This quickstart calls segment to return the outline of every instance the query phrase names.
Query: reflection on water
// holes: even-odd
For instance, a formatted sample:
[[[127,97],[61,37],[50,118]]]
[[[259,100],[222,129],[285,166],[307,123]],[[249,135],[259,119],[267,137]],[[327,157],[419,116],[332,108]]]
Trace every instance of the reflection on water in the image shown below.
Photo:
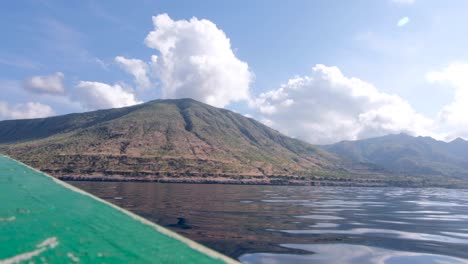
[[[377,237],[394,237],[403,239],[422,240],[453,243],[465,244],[468,246],[468,239],[459,239],[447,236],[435,235],[422,233],[418,233],[399,231],[395,230],[372,228],[354,228],[356,229],[344,230],[280,230],[283,232],[293,234],[338,234],[361,235]],[[451,235],[454,234],[451,232],[441,232]]]
[[[226,254],[247,263],[456,263],[468,263],[468,190],[383,188],[304,187],[272,186],[210,185],[107,182],[71,182],[75,185],[98,196]]]
[[[327,264],[330,263],[357,263],[361,264],[374,263],[382,264],[384,263],[413,264],[422,263],[420,264],[433,263],[467,263],[464,260],[448,256],[420,253],[390,250],[368,246],[341,244],[310,244],[306,245],[300,244],[283,244],[284,247],[309,251],[310,253],[319,252],[319,254],[302,255],[280,254],[268,253],[246,254],[239,259],[243,262],[248,263],[321,263]]]

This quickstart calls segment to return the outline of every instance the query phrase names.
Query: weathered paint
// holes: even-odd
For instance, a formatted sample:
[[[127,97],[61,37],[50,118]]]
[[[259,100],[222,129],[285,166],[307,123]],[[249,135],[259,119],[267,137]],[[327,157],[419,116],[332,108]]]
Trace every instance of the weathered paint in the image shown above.
[[[104,201],[74,187],[7,157],[0,155],[0,264],[25,262],[44,263],[73,263],[77,262],[88,263],[238,263],[231,259],[125,210]]]

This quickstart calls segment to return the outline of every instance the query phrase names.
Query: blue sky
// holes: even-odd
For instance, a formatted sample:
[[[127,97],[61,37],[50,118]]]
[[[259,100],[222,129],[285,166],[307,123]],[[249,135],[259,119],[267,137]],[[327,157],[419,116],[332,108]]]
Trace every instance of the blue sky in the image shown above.
[[[0,26],[3,40],[0,45],[0,119],[29,118],[129,105],[159,98],[190,97],[251,116],[291,136],[298,137],[313,143],[326,143],[347,139],[356,139],[402,132],[418,135],[427,135],[447,140],[457,137],[468,138],[468,117],[464,118],[464,105],[468,105],[468,56],[467,1],[395,0],[357,1],[137,1],[25,1],[5,2],[0,12]],[[159,49],[172,43],[171,39],[178,40],[174,49],[165,53]],[[155,25],[151,17],[166,14],[168,18]],[[145,41],[151,32],[164,36]],[[185,64],[197,55],[199,60],[189,67]],[[158,62],[152,64],[151,56],[158,56]],[[139,82],[135,76],[138,71]]]

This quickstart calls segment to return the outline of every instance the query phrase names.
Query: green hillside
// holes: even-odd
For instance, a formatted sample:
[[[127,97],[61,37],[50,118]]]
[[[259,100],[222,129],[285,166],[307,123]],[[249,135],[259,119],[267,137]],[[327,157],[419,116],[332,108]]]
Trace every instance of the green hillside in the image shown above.
[[[287,137],[254,120],[230,111],[213,107],[190,99],[158,100],[127,108],[105,110],[40,119],[6,121],[0,122],[0,151],[35,167],[54,175],[76,177],[99,177],[106,176],[116,178],[175,177],[189,175],[193,177],[208,177],[238,175],[248,176],[299,175],[310,175],[331,173],[340,169],[339,159],[323,150],[301,141]]]
[[[467,182],[467,141],[459,140],[449,143],[439,142],[429,138],[414,138],[404,135],[392,136],[353,142],[343,142],[330,146],[318,147],[296,139],[290,138],[254,120],[228,110],[213,107],[191,99],[158,100],[130,107],[38,119],[0,121],[0,152],[57,177],[68,180],[114,180],[213,183],[280,184],[367,186],[459,186]]]

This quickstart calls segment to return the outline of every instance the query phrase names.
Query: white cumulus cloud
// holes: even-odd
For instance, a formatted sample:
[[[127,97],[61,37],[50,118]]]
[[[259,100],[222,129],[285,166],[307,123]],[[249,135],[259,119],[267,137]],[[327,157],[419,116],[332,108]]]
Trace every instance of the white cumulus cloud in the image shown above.
[[[434,71],[427,73],[426,78],[430,83],[439,83],[445,85],[449,88],[454,90],[454,97],[452,102],[443,107],[441,111],[439,111],[437,120],[441,126],[447,126],[446,128],[454,135],[449,137],[457,136],[458,134],[467,138],[468,132],[468,64],[464,63],[453,63],[439,71]]]
[[[372,85],[357,78],[347,77],[336,67],[329,67],[319,64],[314,67],[311,76],[298,77],[291,79],[279,88],[260,94],[254,101],[253,106],[257,108],[264,122],[291,136],[297,137],[312,143],[323,144],[336,142],[342,140],[352,140],[384,135],[390,133],[404,132],[416,135],[428,135],[433,121],[415,112],[408,102],[396,95],[392,95],[381,92]]]
[[[152,57],[153,74],[161,80],[162,98],[177,98],[190,97],[218,107],[223,107],[232,102],[249,99],[249,86],[253,77],[247,64],[236,57],[231,47],[230,39],[215,24],[208,20],[193,18],[189,20],[172,20],[166,13],[153,17],[154,30],[149,33],[144,42],[149,47],[157,50],[160,54]]]
[[[41,76],[33,76],[25,80],[23,87],[27,90],[35,93],[44,94],[51,94],[55,95],[60,94],[65,94],[65,89],[63,81],[65,75],[61,72],[57,72],[51,75]]]
[[[30,102],[22,104],[11,105],[6,102],[0,101],[0,119],[22,119],[39,118],[51,116],[55,114],[53,110],[50,106],[36,102]]]
[[[146,88],[150,87],[151,83],[148,77],[148,66],[144,61],[137,59],[130,59],[120,56],[116,56],[115,60],[125,71],[134,76],[135,82],[139,88],[145,89]]]
[[[75,88],[74,99],[81,103],[86,109],[92,110],[96,109],[115,108],[129,106],[137,104],[142,102],[137,100],[132,92],[125,89],[119,84],[111,85],[99,82],[80,81]]]

